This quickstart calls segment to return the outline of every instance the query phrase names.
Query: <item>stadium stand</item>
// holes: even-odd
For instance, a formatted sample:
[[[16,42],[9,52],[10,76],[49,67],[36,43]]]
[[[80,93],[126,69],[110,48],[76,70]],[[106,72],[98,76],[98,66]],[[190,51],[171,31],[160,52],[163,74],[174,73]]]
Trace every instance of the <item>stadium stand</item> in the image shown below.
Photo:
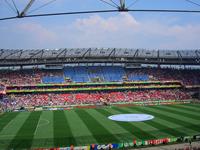
[[[50,77],[46,76],[42,78],[42,82],[46,84],[53,83],[64,83],[64,78],[63,77],[55,76],[48,76]]]
[[[200,85],[200,77],[199,79],[200,74],[199,70],[190,70],[176,69],[172,69],[144,68],[128,69],[121,67],[86,67],[82,66],[80,67],[65,67],[64,69],[56,70],[49,70],[39,69],[27,70],[5,71],[0,71],[0,82],[9,85],[31,84],[48,83],[66,83],[65,78],[70,78],[74,82],[94,82],[98,81],[111,82],[122,82],[125,75],[129,81],[170,81],[177,80],[182,82],[186,85]]]
[[[165,142],[162,141],[158,135],[163,132],[164,136],[172,135],[171,142],[178,141],[179,136],[186,135],[182,130],[191,130],[195,135],[195,139],[197,136],[195,130],[199,132],[198,124],[192,123],[198,120],[198,105],[193,106],[197,100],[199,104],[200,70],[191,68],[189,70],[185,65],[199,65],[200,59],[200,50],[194,50],[185,51],[177,50],[162,50],[130,49],[124,49],[112,48],[108,49],[102,48],[88,48],[84,49],[32,50],[0,50],[0,67],[6,67],[10,69],[0,70],[0,112],[19,111],[60,110],[69,110],[70,117],[73,119],[69,120],[69,116],[60,111],[48,112],[43,113],[39,112],[30,112],[26,113],[31,119],[26,120],[22,127],[11,142],[11,148],[13,143],[25,145],[22,141],[27,134],[20,135],[23,128],[29,132],[29,120],[33,121],[34,129],[30,137],[33,137],[46,127],[46,123],[52,125],[53,132],[65,126],[59,134],[63,133],[68,136],[65,132],[73,126],[74,130],[73,135],[78,134],[79,122],[87,123],[86,127],[91,126],[94,130],[94,125],[101,121],[95,121],[97,116],[104,116],[115,114],[112,112],[128,113],[133,111],[151,114],[166,122],[163,123],[157,120],[142,125],[138,124],[132,129],[132,123],[124,127],[119,124],[121,127],[135,136],[143,141],[138,141],[138,146],[154,145],[155,143],[166,144],[166,137],[161,137]],[[147,109],[146,105],[184,104],[190,103],[194,103],[188,106],[184,105],[182,109],[176,111],[176,106],[158,106]],[[104,133],[104,125],[100,131],[92,135],[93,137],[102,139],[111,136]],[[71,143],[65,144],[71,141],[68,137],[64,140],[57,138],[54,139],[54,146],[62,146],[60,145],[55,145],[55,141],[64,142],[63,146],[71,146]],[[119,139],[123,138],[121,145],[124,149],[126,144],[123,140],[129,143],[136,142],[135,138],[128,142],[124,134],[119,134]],[[51,143],[51,139],[39,139],[38,137],[37,141],[30,140],[30,144],[29,148],[37,142]],[[102,111],[86,110],[81,110],[77,114],[78,109],[70,110],[74,108],[102,108]],[[131,106],[135,105],[142,106],[135,109],[119,109],[125,106]],[[71,124],[68,128],[66,122],[74,119],[78,126],[76,127]],[[44,117],[47,113],[51,113],[53,121],[51,122]],[[182,65],[182,69],[175,67],[171,67],[171,65],[177,66]],[[95,116],[90,115],[92,111],[96,111]],[[156,128],[160,129],[159,134],[154,131]],[[171,123],[174,127],[168,126],[167,121]],[[79,138],[88,139],[80,136],[75,140],[79,141]],[[14,117],[21,118],[18,116],[7,113]],[[74,115],[81,119],[76,121]],[[149,137],[146,142],[141,139]],[[100,138],[99,134],[106,134]],[[171,68],[166,68],[162,65],[166,65]],[[35,66],[31,69],[24,69],[30,67]],[[176,128],[182,125],[184,128]],[[118,137],[118,130],[115,135]],[[138,129],[142,129],[140,134]],[[6,129],[8,127],[4,122]],[[44,128],[38,129],[44,125]],[[182,116],[183,113],[183,118],[178,118]],[[4,119],[9,124],[8,120]],[[147,129],[144,128],[149,125]],[[7,141],[7,134],[5,137]],[[103,121],[100,125],[104,124]]]
[[[12,89],[8,96],[1,100],[1,106],[10,108],[15,107],[30,106],[51,105],[49,106],[58,105],[90,104],[101,103],[102,99],[112,103],[138,101],[167,100],[171,99],[182,100],[191,98],[190,94],[182,92],[181,87],[189,85],[200,85],[200,74],[199,70],[191,69],[164,68],[160,67],[160,64],[179,64],[193,64],[197,65],[199,62],[200,50],[180,50],[176,51],[172,50],[157,50],[135,49],[120,49],[116,48],[112,49],[100,48],[86,48],[84,49],[69,49],[47,50],[43,49],[39,50],[6,50],[2,49],[0,54],[1,66],[8,65],[16,65],[20,63],[31,65],[43,63],[51,67],[51,63],[57,60],[64,64],[64,60],[65,60],[71,63],[76,61],[76,65],[69,65],[54,69],[35,68],[31,69],[5,70],[0,70],[0,82],[4,84],[8,89]],[[118,82],[122,83],[127,82],[133,82],[139,81],[144,82],[148,81],[149,82],[153,81],[157,82],[164,81],[175,81],[180,83],[175,84],[177,89],[169,89],[165,88],[162,90],[158,90],[161,84],[151,83],[146,86],[157,86],[158,89],[144,90],[145,86],[142,91],[140,89],[145,85],[125,85],[128,86],[137,86],[138,90],[136,91],[129,91],[123,92],[119,90],[117,91],[96,91],[86,93],[78,92],[80,93],[63,93],[47,92],[49,88],[56,90],[63,87],[62,86],[56,87],[43,87],[40,85],[51,84],[68,84],[69,82],[78,83],[101,83]],[[12,90],[33,90],[37,88],[45,89],[47,93],[43,93],[27,94],[22,92],[21,94],[12,93]],[[130,62],[133,58],[140,66],[134,67],[135,65],[128,67],[119,64],[124,61]],[[77,62],[83,62],[86,60],[96,62],[101,61],[101,65],[95,65],[95,63],[88,65],[84,63],[77,66]],[[156,68],[150,67],[142,67],[141,64],[147,62],[159,64]],[[104,64],[105,60],[109,63],[109,61],[118,63],[118,65],[111,64],[109,65]],[[117,85],[109,85],[110,88],[117,88]],[[79,85],[82,87],[88,88],[88,85]],[[27,86],[33,86],[30,88],[28,87],[24,88],[25,84]],[[103,88],[100,85],[95,88]],[[70,88],[78,88],[79,86]],[[107,85],[102,86],[106,87]]]
[[[175,90],[147,90],[137,91],[115,92],[102,92],[72,93],[68,93],[60,94],[56,93],[36,94],[13,94],[1,101],[1,105],[5,108],[10,109],[10,110],[22,107],[41,106],[67,106],[71,105],[92,104],[100,104],[104,102],[109,103],[128,102],[130,103],[136,101],[153,101],[176,100],[182,100],[191,99],[191,96],[183,91],[177,89]]]

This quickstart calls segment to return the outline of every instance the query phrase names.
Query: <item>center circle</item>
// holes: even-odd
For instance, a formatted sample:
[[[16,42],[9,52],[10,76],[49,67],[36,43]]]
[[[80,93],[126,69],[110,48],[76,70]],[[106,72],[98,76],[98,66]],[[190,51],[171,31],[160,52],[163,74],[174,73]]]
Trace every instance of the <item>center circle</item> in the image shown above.
[[[115,121],[128,122],[140,122],[150,120],[154,118],[154,116],[147,114],[116,114],[118,115],[113,115],[108,117],[108,119]]]

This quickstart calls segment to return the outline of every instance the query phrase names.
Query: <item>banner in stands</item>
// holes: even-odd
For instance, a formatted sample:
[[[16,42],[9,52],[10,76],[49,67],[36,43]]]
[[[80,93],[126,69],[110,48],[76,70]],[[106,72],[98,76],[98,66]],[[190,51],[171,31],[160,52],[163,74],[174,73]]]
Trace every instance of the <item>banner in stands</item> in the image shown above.
[[[143,84],[158,84],[171,83],[175,83],[180,84],[180,81],[174,80],[172,81],[139,81],[123,82],[93,82],[77,83],[73,83],[57,84],[48,84],[50,83],[44,84],[28,85],[28,87],[42,87],[57,86],[78,86],[87,85],[85,86],[94,85],[119,85],[124,84],[131,85],[140,84],[138,85]],[[27,87],[27,85],[23,85],[24,84],[20,85],[11,85],[8,87]],[[196,87],[198,87],[198,85],[193,86]],[[186,86],[189,87],[191,86]]]
[[[141,87],[134,86],[130,86],[114,87],[107,87],[101,88],[97,87],[89,88],[88,87],[84,88],[64,88],[48,89],[36,89],[32,90],[28,89],[20,90],[8,90],[5,92],[9,94],[14,93],[36,93],[43,92],[41,93],[48,92],[63,92],[80,91],[95,91],[110,90],[114,90],[112,89],[119,90],[129,90],[133,89],[131,90],[138,89],[153,89],[160,88],[158,89],[165,88],[177,88],[182,86],[178,85],[162,85],[156,86],[158,85],[153,86],[154,85],[150,86],[139,86]]]
[[[36,150],[103,150],[101,149],[105,150],[110,148],[113,149],[117,149],[121,148],[121,149],[130,147],[139,146],[157,145],[162,144],[166,144],[170,142],[176,142],[177,140],[178,139],[174,137],[172,138],[166,138],[150,140],[142,140],[138,141],[135,139],[133,139],[133,141],[126,142],[120,143],[101,144],[101,145],[96,144],[92,144],[88,146],[78,146],[74,147],[74,146],[59,148],[45,148],[33,149]],[[194,137],[198,138],[200,135],[198,135],[194,136]]]
[[[170,142],[170,138],[164,138],[162,139],[150,140],[146,141],[148,142],[148,145],[153,145],[166,144]]]
[[[96,150],[107,149],[111,148],[114,149],[121,148],[120,145],[121,144],[103,144],[101,145],[94,144],[90,145],[90,150]]]
[[[166,144],[170,142],[174,142],[178,139],[176,138],[164,138],[160,139],[148,140],[146,140],[139,141],[133,140],[133,143],[129,143],[129,146],[128,143],[122,143],[125,145],[120,144],[120,146],[121,148],[126,147],[130,147],[135,145],[140,146],[144,145],[142,146],[153,145]]]
[[[72,150],[90,150],[90,146],[77,146],[79,147],[74,147],[74,149]]]
[[[58,150],[70,150],[70,147],[66,147],[65,148],[61,148]]]

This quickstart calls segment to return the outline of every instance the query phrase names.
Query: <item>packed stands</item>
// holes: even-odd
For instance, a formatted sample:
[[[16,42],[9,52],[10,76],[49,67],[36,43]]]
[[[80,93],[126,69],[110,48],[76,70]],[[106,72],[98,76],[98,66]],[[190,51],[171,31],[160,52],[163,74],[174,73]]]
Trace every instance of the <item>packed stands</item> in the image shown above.
[[[45,49],[39,50],[0,50],[0,66],[6,70],[0,69],[0,116],[2,112],[17,111],[68,110],[76,108],[99,108],[103,107],[110,108],[116,108],[116,105],[120,107],[137,105],[139,106],[156,105],[192,103],[200,99],[199,91],[200,85],[200,71],[194,69],[199,67],[200,57],[200,50],[190,50],[186,51],[176,50],[153,50],[137,49],[99,48],[73,49],[46,50]],[[189,113],[183,113],[189,115],[181,120],[177,115],[183,115],[182,111],[178,112],[176,116],[170,116],[177,110],[173,110],[167,114],[163,114],[168,111],[163,111],[161,116],[169,122],[177,126],[179,121],[182,123],[177,132],[172,134],[172,132],[164,132],[168,130],[173,131],[173,127],[169,127],[161,122],[152,124],[149,124],[153,130],[154,134],[144,132],[144,134],[152,138],[150,144],[159,142],[165,144],[166,140],[153,139],[157,126],[161,129],[160,133],[163,132],[162,136],[167,135],[171,135],[175,139],[171,142],[178,140],[174,136],[188,135],[181,130],[187,127],[194,127],[193,131],[197,131],[198,125],[190,122],[198,120],[198,116],[193,116]],[[52,117],[54,122],[61,124],[66,121],[66,116],[59,118],[61,112],[55,112]],[[38,118],[35,122],[36,132],[38,127],[43,126],[42,119]],[[83,113],[76,113],[83,123],[88,120]],[[124,145],[128,144],[128,138],[123,137],[127,135],[121,134],[123,140],[120,144]],[[54,140],[54,145],[58,141],[64,141],[66,146],[66,140],[61,139],[57,136]],[[72,138],[78,141],[75,137],[67,137],[67,141],[73,141]],[[132,134],[141,140],[140,133]],[[49,143],[52,140],[41,137],[45,140],[45,143]],[[8,145],[19,141],[14,138]],[[152,112],[145,108],[139,112]],[[135,131],[136,126],[126,132]],[[188,111],[193,110],[192,107],[188,106]],[[77,138],[85,138],[84,134]],[[25,122],[24,127],[31,123]],[[184,119],[188,117],[188,124]],[[29,115],[30,119],[36,116]],[[35,135],[35,131],[31,136],[31,138]],[[33,146],[36,143],[33,138]],[[142,145],[147,142],[141,141]],[[35,138],[39,141],[42,138]],[[187,69],[191,66],[195,68]],[[57,130],[55,123],[53,124]],[[152,114],[155,114],[153,109]],[[93,123],[93,118],[90,119]],[[24,69],[34,67],[31,69]],[[40,114],[34,113],[39,116]],[[83,116],[85,120],[80,116]],[[7,135],[1,135],[7,137]],[[184,67],[181,69],[177,68]],[[147,129],[148,132],[151,130]]]
[[[177,90],[147,90],[137,91],[115,92],[108,92],[78,93],[63,93],[65,94],[60,93],[60,94],[56,93],[36,94],[22,94],[10,95],[2,101],[1,100],[1,105],[7,108],[8,109],[13,109],[22,107],[41,106],[67,106],[72,105],[93,104],[111,103],[126,102],[130,102],[143,101],[174,100],[184,100],[191,99],[190,95],[180,90],[176,89]]]
[[[33,85],[44,82],[45,83],[49,83],[53,82],[54,84],[57,80],[57,82],[64,81],[64,80],[60,78],[63,78],[63,75],[62,70],[54,70],[30,69],[26,69],[22,70],[1,70],[0,73],[0,82],[3,83],[8,86],[11,85]]]
[[[170,69],[148,68],[126,69],[122,67],[113,67],[109,66],[103,67],[104,66],[94,67],[90,67],[78,66],[76,67],[65,67],[64,69],[52,70],[39,69],[35,69],[8,71],[0,71],[0,82],[1,82],[7,85],[31,85],[43,83],[45,84],[54,83],[54,84],[59,83],[65,83],[70,81],[75,82],[120,82],[124,80],[124,76],[129,81],[170,81],[177,80],[181,82],[186,85],[200,85],[200,70],[186,70]],[[65,80],[69,78],[71,80]]]
[[[12,92],[9,92],[8,96],[0,100],[1,108],[6,108],[13,109],[21,107],[34,106],[53,106],[57,105],[61,106],[89,104],[99,104],[103,102],[112,103],[125,102],[144,101],[167,100],[182,100],[189,99],[192,97],[181,90],[182,85],[200,85],[200,74],[199,70],[187,70],[152,68],[140,68],[128,69],[123,67],[115,66],[78,66],[74,67],[66,67],[62,69],[30,69],[19,70],[9,71],[10,70],[0,72],[0,83],[6,85],[8,90],[13,86],[12,90],[35,90],[39,88],[47,93],[39,93],[35,92],[31,94],[29,93],[12,94]],[[160,88],[161,84],[152,83],[150,84],[143,83],[145,84],[130,85],[126,84],[122,85],[92,85],[91,87],[87,85],[82,85],[74,87],[67,84],[64,86],[66,87],[53,85],[52,87],[43,87],[44,84],[63,84],[69,82],[105,82],[121,82],[125,80],[132,81],[179,81],[179,88],[175,87],[174,89],[168,87],[161,90]],[[54,92],[49,92],[53,89],[58,89],[67,88],[75,89],[80,88],[80,91],[69,93],[64,92],[59,94]],[[103,88],[107,87],[119,89],[116,91],[110,90],[105,91],[101,90],[92,90],[92,94],[90,90],[83,93],[81,88],[88,88]],[[118,88],[123,88],[126,86],[137,87],[137,89],[133,91],[126,89],[122,91]],[[36,85],[36,87],[27,88],[20,86],[21,85]],[[152,89],[144,88],[141,90],[143,86],[158,86]],[[43,84],[41,85],[37,87],[38,84]],[[14,85],[19,85],[19,86],[14,87]],[[169,84],[173,85],[172,83]]]
[[[2,70],[0,74],[0,78],[1,82],[5,84],[6,85],[14,85],[29,84],[29,85],[39,83],[41,82],[41,79],[43,72],[42,72],[38,70],[39,71],[31,70],[25,70],[9,71],[4,71]]]

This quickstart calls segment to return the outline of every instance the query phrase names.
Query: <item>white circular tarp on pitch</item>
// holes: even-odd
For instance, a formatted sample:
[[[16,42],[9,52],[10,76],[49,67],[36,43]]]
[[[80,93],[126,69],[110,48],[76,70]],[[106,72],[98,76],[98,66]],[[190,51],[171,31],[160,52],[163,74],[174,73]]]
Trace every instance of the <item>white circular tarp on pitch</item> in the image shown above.
[[[154,118],[154,116],[147,114],[116,114],[118,115],[114,115],[107,117],[111,120],[125,122],[138,122],[150,120]]]

